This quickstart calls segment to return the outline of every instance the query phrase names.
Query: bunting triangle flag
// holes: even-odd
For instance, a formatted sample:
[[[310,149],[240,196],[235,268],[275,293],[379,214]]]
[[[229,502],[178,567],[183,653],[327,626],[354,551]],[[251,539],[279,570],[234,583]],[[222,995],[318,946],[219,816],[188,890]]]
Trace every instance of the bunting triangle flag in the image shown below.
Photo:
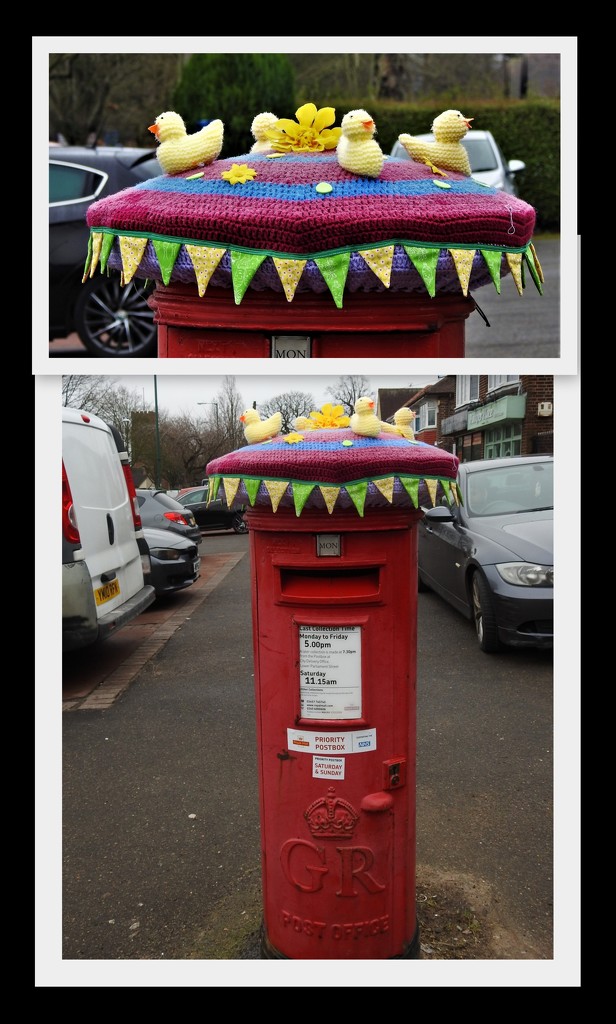
[[[462,288],[463,294],[467,297],[471,271],[476,250],[459,250],[450,248],[449,251],[454,261],[459,280]]]
[[[315,262],[327,284],[334,299],[337,308],[342,308],[342,300],[351,256],[350,251],[328,256],[315,258]]]
[[[544,283],[544,276],[542,268],[539,260],[537,254],[534,244],[531,242],[529,245],[529,249],[532,254],[541,283]]]
[[[288,259],[276,257],[272,257],[286,296],[287,301],[291,302],[307,261],[306,259],[300,260]]]
[[[225,477],[223,483],[226,501],[229,507],[232,505],[240,483],[240,478]]]
[[[100,258],[100,264],[101,274],[106,271],[108,260],[114,245],[115,239],[115,235],[108,232],[104,232]]]
[[[400,480],[410,497],[413,504],[417,509],[418,506],[418,496],[419,480],[416,478],[401,477]]]
[[[157,257],[161,274],[162,280],[165,286],[169,284],[174,266],[181,246],[181,242],[174,242],[152,239],[152,243]]]
[[[363,482],[345,484],[345,488],[352,500],[360,516],[364,516],[364,508],[368,485],[367,481],[361,481]]]
[[[92,250],[93,246],[91,233],[88,239],[88,248],[83,272],[82,279],[82,283],[85,283],[88,277],[89,270],[92,254]]]
[[[339,488],[337,487],[319,485],[319,489],[323,497],[329,513],[332,514],[339,492]]]
[[[89,275],[92,278],[98,265],[102,246],[103,236],[103,232],[92,232],[91,237],[92,244],[90,272]]]
[[[427,249],[419,247],[403,245],[409,259],[421,277],[431,297],[435,297],[436,287],[436,274],[437,266],[440,250],[431,248]]]
[[[394,478],[393,476],[386,479],[375,480],[373,481],[376,487],[391,504],[393,498]]]
[[[501,292],[501,270],[502,252],[491,250],[480,250],[481,253],[488,267],[492,279],[498,294]]]
[[[438,484],[438,480],[425,479],[425,483],[433,506],[435,506],[436,502],[436,497]]]
[[[209,505],[211,501],[215,500],[218,492],[220,483],[222,477],[216,476],[210,479],[210,483],[208,493],[208,500],[207,504]]]
[[[507,252],[505,255],[509,266],[519,295],[523,295],[522,262],[522,253],[511,253]]]
[[[249,501],[251,506],[254,506],[260,485],[260,479],[244,479],[244,486],[248,495]]]
[[[198,286],[198,291],[199,297],[203,297],[212,276],[226,250],[223,248],[213,248],[189,244],[185,244],[185,249],[190,259],[194,269]]]
[[[312,483],[301,483],[295,482],[292,487],[293,497],[295,507],[296,515],[299,516],[307,500],[315,485]]]
[[[123,285],[130,282],[139,266],[148,241],[148,239],[129,236],[119,236],[119,241],[123,272]]]
[[[286,491],[288,484],[286,481],[274,480],[273,481],[263,480],[264,484],[270,497],[272,506],[272,511],[276,512],[279,504]]]
[[[533,248],[532,244],[529,249],[526,251],[525,256],[526,261],[530,269],[531,276],[540,294],[543,294],[542,281],[542,277],[535,257],[533,253]]]
[[[357,250],[370,268],[384,285],[388,288],[390,286],[390,282],[394,252],[394,244],[370,250]]]
[[[231,251],[231,269],[234,294],[235,304],[239,305],[251,281],[262,262],[267,258],[267,253],[247,253]]]

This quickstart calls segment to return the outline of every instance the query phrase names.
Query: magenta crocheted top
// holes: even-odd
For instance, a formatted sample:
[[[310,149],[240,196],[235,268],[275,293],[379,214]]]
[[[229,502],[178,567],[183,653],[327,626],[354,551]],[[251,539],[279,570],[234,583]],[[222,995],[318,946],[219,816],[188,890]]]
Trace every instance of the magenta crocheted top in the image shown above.
[[[86,215],[91,234],[85,274],[108,267],[122,273],[126,281],[134,277],[197,285],[202,296],[209,285],[232,289],[238,304],[248,288],[285,292],[289,301],[301,291],[330,291],[337,305],[342,307],[344,290],[404,291],[428,294],[467,293],[490,282],[500,291],[500,279],[511,272],[521,295],[525,265],[541,292],[542,273],[532,241],[536,211],[524,201],[451,170],[440,180],[428,166],[409,160],[386,158],[378,179],[352,174],[340,167],[335,152],[267,155],[258,152],[216,161],[195,171],[156,177],[91,204]],[[253,179],[233,184],[220,176],[237,163],[255,171]]]
[[[229,507],[251,506],[269,508],[275,512],[279,508],[294,508],[298,516],[305,509],[354,509],[362,516],[366,507],[395,507],[414,508],[435,503],[437,492],[459,501],[455,482],[459,460],[454,455],[434,446],[385,433],[373,438],[356,434],[349,428],[326,428],[281,435],[272,440],[245,446],[213,460],[205,468],[210,480],[210,500],[214,498],[222,481]]]

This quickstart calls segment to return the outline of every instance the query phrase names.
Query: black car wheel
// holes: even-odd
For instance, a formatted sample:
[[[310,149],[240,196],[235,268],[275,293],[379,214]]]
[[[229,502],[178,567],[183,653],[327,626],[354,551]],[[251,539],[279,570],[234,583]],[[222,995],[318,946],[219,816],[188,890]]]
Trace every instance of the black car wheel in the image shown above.
[[[248,526],[244,518],[243,513],[237,513],[233,519],[232,525],[234,532],[239,534],[248,532]]]
[[[487,583],[483,576],[478,571],[473,574],[471,585],[472,613],[477,637],[481,650],[487,653],[496,653],[502,649],[502,645],[499,639],[492,597]]]
[[[75,327],[84,346],[93,354],[100,357],[153,357],[157,355],[157,328],[153,319],[153,312],[146,302],[153,287],[131,282],[127,285],[121,285],[119,275],[109,276],[101,275],[85,281],[75,307]]]

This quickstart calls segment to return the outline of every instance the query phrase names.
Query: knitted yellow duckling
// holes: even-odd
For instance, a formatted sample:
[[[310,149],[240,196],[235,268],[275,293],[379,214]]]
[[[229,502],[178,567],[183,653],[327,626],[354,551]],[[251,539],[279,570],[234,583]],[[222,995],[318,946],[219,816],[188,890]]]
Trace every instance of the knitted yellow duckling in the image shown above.
[[[159,143],[156,154],[163,171],[169,175],[212,163],[219,156],[223,144],[224,126],[221,120],[214,120],[193,134],[187,134],[185,124],[181,116],[173,111],[166,111],[157,116],[154,123],[147,128],[155,135]]]
[[[427,142],[407,134],[398,135],[399,140],[411,158],[428,165],[435,173],[441,168],[452,170],[470,176],[471,170],[467,152],[461,141],[470,129],[473,118],[467,118],[459,110],[449,109],[437,116],[432,123],[433,142]]]
[[[299,431],[312,430],[316,429],[317,425],[315,421],[309,417],[302,416],[298,416],[294,421],[295,428]]]
[[[382,422],[376,415],[374,411],[374,400],[368,396],[363,396],[358,398],[354,405],[354,412],[350,419],[349,426],[354,433],[364,436],[372,437],[376,437],[382,432]]]
[[[395,412],[394,417],[394,426],[397,433],[409,440],[414,440],[414,436],[413,424],[416,414],[407,406],[405,406]]]
[[[261,420],[259,413],[253,407],[243,412],[239,419],[244,425],[244,435],[246,440],[249,444],[253,444],[272,439],[281,433],[282,415],[279,411],[273,414],[265,420]]]
[[[250,152],[267,152],[272,151],[272,146],[271,142],[267,137],[266,132],[274,127],[278,120],[277,116],[270,112],[264,112],[254,117],[251,127],[251,132],[256,141],[252,146]]]
[[[379,177],[384,161],[384,155],[379,145],[373,137],[376,130],[375,122],[363,108],[346,113],[341,122],[341,134],[336,150],[339,165],[344,169],[355,174],[372,177]]]

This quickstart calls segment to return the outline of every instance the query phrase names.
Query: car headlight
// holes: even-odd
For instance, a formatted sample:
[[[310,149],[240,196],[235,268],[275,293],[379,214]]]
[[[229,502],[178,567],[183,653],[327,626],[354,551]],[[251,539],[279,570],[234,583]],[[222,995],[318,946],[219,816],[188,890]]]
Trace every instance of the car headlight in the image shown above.
[[[157,549],[151,549],[149,553],[159,560],[178,560],[182,557],[180,552],[178,549],[168,548],[161,548]]]
[[[512,562],[496,564],[496,569],[503,580],[513,585],[535,587],[553,587],[553,565],[541,565],[524,562]]]

